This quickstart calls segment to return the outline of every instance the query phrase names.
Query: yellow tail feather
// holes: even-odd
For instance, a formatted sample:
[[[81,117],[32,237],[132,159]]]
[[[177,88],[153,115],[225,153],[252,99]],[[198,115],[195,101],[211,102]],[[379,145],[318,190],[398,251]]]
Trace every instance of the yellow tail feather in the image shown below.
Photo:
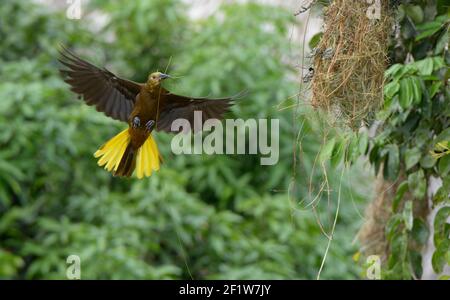
[[[105,169],[115,174],[128,145],[130,142],[130,135],[128,129],[126,129],[121,132],[112,138],[98,149],[94,154],[94,158],[99,158],[98,163],[99,166],[105,166]],[[152,171],[158,171],[160,167],[160,157],[157,145],[151,134],[137,152],[136,163],[136,172],[137,178],[142,179],[140,178],[151,176]]]

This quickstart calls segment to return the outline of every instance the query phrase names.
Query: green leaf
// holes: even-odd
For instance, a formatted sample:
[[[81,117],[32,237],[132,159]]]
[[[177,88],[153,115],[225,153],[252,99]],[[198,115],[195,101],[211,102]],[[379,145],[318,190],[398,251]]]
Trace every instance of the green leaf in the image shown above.
[[[442,85],[442,82],[440,81],[436,81],[432,83],[432,85],[429,90],[429,94],[430,98],[433,98],[439,90]]]
[[[419,278],[421,277],[423,272],[422,263],[422,256],[420,252],[416,251],[409,251],[409,258],[410,264],[412,267],[415,277]]]
[[[442,22],[436,21],[427,22],[422,24],[420,24],[416,26],[417,30],[422,31],[438,28],[440,28],[442,26]]]
[[[450,240],[448,239],[438,245],[436,249],[432,256],[432,266],[434,271],[439,274],[443,271],[444,267],[447,263],[447,261],[446,257],[448,252],[450,248]]]
[[[414,240],[421,245],[423,245],[427,242],[429,235],[429,230],[427,224],[422,219],[416,218],[414,220],[413,227],[411,235]]]
[[[389,219],[386,225],[385,229],[386,235],[386,237],[390,242],[396,233],[397,229],[402,222],[403,217],[401,216],[403,215],[395,214]]]
[[[369,138],[367,132],[363,132],[359,134],[358,142],[359,152],[361,155],[365,155],[367,151],[368,147]]]
[[[319,161],[323,163],[324,162],[330,158],[332,154],[336,141],[336,140],[334,137],[327,142],[320,152],[319,157]]]
[[[391,144],[387,146],[386,145],[386,149],[388,154],[385,166],[384,167],[384,174],[386,179],[393,180],[393,181],[397,179],[399,171],[400,158],[399,157],[399,150],[397,145],[395,144]]]
[[[398,92],[400,88],[400,83],[399,85],[398,81],[394,81],[385,85],[384,90],[384,95],[389,99],[393,98],[394,95]]]
[[[420,162],[420,166],[425,169],[431,168],[435,165],[436,161],[429,153],[428,153],[421,157]]]
[[[405,273],[405,266],[407,256],[408,240],[408,235],[405,233],[400,233],[392,236],[391,243],[391,251],[392,257],[390,257],[390,259],[389,264],[392,266],[397,265],[401,267],[401,268],[400,272]],[[403,277],[407,275],[405,274],[401,276]]]
[[[437,70],[441,68],[446,67],[446,64],[443,58],[439,56],[437,56],[432,58],[433,62],[433,66],[434,70]]]
[[[411,78],[402,78],[400,82],[400,89],[399,91],[400,95],[399,100],[400,106],[404,109],[406,109],[410,107],[413,101],[412,87],[412,83],[410,79]]]
[[[405,193],[408,189],[408,183],[407,181],[403,181],[398,187],[392,203],[392,209],[395,213],[397,210],[398,206],[402,199]]]
[[[408,176],[408,181],[409,189],[412,193],[413,196],[417,199],[421,200],[425,196],[426,188],[426,179],[425,181],[423,170],[418,170],[417,172],[413,173]]]
[[[422,24],[421,24],[416,27],[421,33],[417,36],[415,40],[419,41],[424,38],[429,37],[436,33],[437,32],[442,28],[443,22],[438,21],[437,17],[436,20]]]
[[[431,75],[433,71],[433,58],[429,57],[422,60],[416,61],[414,64],[417,69],[419,73],[419,75]]]
[[[449,205],[444,207],[440,208],[436,214],[434,221],[433,228],[434,226],[434,244],[437,245],[449,239],[450,227],[450,223],[449,225],[448,220],[450,217],[450,209]]]
[[[421,157],[421,151],[417,148],[413,148],[411,149],[407,149],[405,152],[404,157],[406,168],[406,170],[409,170],[419,162]]]
[[[436,137],[435,142],[436,143],[444,141],[449,141],[450,139],[450,127],[448,128],[447,128],[441,132],[440,132],[438,136]]]
[[[343,160],[344,158],[347,142],[347,140],[345,139],[343,139],[337,143],[334,148],[332,152],[331,162],[331,166],[334,167],[338,166]]]
[[[414,98],[414,102],[415,104],[419,104],[420,103],[422,99],[421,80],[419,77],[415,76],[413,76],[412,78],[411,76],[411,81]]]
[[[417,24],[423,22],[424,16],[424,14],[422,8],[418,5],[407,5],[406,8],[406,14]]]
[[[445,47],[449,42],[449,35],[447,30],[443,30],[442,34],[439,37],[434,50],[434,54],[437,55],[441,54],[444,51]]]
[[[446,202],[449,204],[450,204],[450,200],[448,195],[450,194],[450,177],[448,176],[446,177],[444,177],[443,180],[442,186],[438,189],[433,197],[433,204],[435,204],[435,205],[442,202]]]
[[[411,200],[409,200],[405,202],[405,205],[403,211],[403,221],[407,230],[410,231],[413,227],[413,204]]]
[[[385,71],[385,77],[387,78],[394,77],[394,78],[397,76],[395,76],[399,71],[403,69],[404,65],[402,64],[394,64]]]
[[[309,44],[309,48],[311,49],[316,48],[320,41],[323,35],[323,32],[320,32],[316,34],[310,39]]]
[[[359,156],[358,136],[352,136],[345,152],[345,161],[348,162],[354,162]]]
[[[434,28],[426,30],[422,32],[418,35],[416,36],[415,41],[419,41],[425,38],[429,37],[433,35],[440,30],[440,27],[436,27],[438,28]]]
[[[438,76],[434,75],[422,75],[421,78],[423,81],[438,81],[440,80]]]
[[[438,169],[440,176],[445,177],[449,175],[450,171],[450,155],[448,154],[439,159],[438,168]]]

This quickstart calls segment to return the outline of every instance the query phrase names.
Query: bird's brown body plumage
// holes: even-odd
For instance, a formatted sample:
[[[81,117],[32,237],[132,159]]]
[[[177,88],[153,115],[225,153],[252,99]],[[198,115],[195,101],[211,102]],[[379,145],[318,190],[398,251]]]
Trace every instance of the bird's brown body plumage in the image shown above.
[[[118,176],[131,176],[136,166],[137,157],[143,160],[138,167],[138,177],[152,172],[145,166],[151,163],[153,170],[159,169],[159,160],[157,164],[146,156],[154,154],[158,161],[160,157],[156,145],[151,138],[152,130],[171,132],[178,132],[171,129],[172,122],[180,117],[188,120],[194,129],[194,111],[201,111],[203,124],[208,119],[222,119],[224,115],[232,104],[233,98],[212,99],[189,97],[173,94],[161,86],[161,81],[169,76],[159,72],[151,73],[146,83],[138,83],[120,78],[106,69],[101,69],[80,58],[66,48],[62,48],[60,62],[67,68],[60,70],[66,82],[70,85],[73,92],[82,95],[86,104],[95,106],[97,110],[114,119],[129,123],[128,133],[122,132],[99,149],[98,155],[105,158],[99,160],[99,164],[106,164],[106,168]],[[112,149],[119,146],[118,150]]]
[[[131,136],[131,143],[135,149],[140,147],[148,137],[149,133],[146,129],[141,127],[133,128],[132,124],[132,120],[136,117],[140,119],[143,124],[145,124],[149,121],[152,120],[156,122],[158,118],[158,99],[160,100],[159,93],[160,95],[160,87],[155,87],[151,88],[143,85],[140,92],[137,96],[134,108],[130,115],[128,123],[130,127],[129,129]]]
[[[129,126],[130,142],[126,149],[122,159],[115,174],[118,176],[131,176],[136,164],[135,159],[137,151],[144,143],[148,138],[151,132],[147,128],[139,126],[137,127],[133,126],[133,120],[137,117],[144,125],[151,120],[157,122],[159,112],[157,107],[160,107],[161,95],[161,87],[158,85],[143,84],[140,91],[136,97],[135,105],[128,119]]]

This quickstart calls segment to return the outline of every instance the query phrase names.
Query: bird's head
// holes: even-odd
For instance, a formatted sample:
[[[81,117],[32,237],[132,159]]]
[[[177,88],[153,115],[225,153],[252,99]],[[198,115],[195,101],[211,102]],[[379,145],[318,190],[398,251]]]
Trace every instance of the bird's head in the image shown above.
[[[166,74],[159,72],[154,72],[150,74],[149,74],[147,82],[150,86],[156,86],[160,84],[162,80],[169,78],[170,78],[170,76]]]

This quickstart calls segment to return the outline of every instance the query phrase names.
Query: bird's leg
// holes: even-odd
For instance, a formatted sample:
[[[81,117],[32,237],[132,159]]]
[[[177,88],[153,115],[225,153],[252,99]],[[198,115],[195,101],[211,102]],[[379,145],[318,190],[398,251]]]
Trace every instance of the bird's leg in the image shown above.
[[[145,126],[147,131],[150,132],[151,132],[155,124],[155,121],[153,120],[149,120],[146,124]]]
[[[132,121],[132,126],[133,128],[137,128],[140,127],[140,118],[137,116],[135,116]]]

